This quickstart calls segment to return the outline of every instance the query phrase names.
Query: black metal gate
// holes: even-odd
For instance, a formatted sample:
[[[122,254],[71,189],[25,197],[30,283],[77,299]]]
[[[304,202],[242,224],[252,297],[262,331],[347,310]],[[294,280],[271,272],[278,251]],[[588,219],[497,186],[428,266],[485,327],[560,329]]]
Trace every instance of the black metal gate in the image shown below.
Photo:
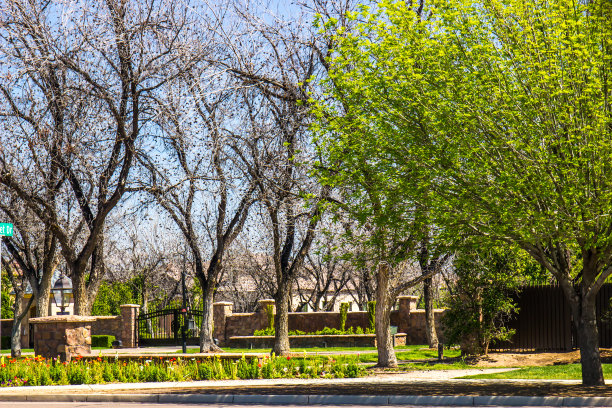
[[[166,309],[140,314],[137,320],[138,340],[140,347],[153,346],[166,346],[170,345],[175,346],[181,345],[183,341],[183,330],[187,345],[199,345],[199,340],[200,328],[202,320],[202,311],[196,310],[176,308],[177,309]]]

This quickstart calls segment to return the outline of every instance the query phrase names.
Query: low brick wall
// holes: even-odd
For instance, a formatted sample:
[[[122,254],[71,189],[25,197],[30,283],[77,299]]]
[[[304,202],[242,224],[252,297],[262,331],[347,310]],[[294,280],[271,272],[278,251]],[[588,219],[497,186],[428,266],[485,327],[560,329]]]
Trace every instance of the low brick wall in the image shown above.
[[[114,336],[118,339],[122,338],[121,337],[121,327],[122,321],[121,316],[94,316],[95,320],[91,324],[91,335],[110,335]]]
[[[376,347],[376,334],[364,334],[362,335],[317,335],[289,336],[290,347],[294,348],[307,347]],[[228,346],[238,348],[272,348],[274,339],[274,336],[239,336],[229,338]],[[406,334],[402,333],[395,334],[395,346],[406,345]]]
[[[227,345],[230,338],[242,336],[252,336],[255,331],[268,327],[268,316],[266,310],[266,305],[275,305],[272,299],[261,300],[256,313],[232,313],[232,304],[227,302],[220,302],[215,304],[214,324],[215,328],[215,336],[221,345]],[[413,296],[402,296],[398,298],[399,308],[390,312],[391,325],[397,327],[399,333],[406,333],[406,344],[427,344],[424,309],[416,309],[417,298]],[[298,330],[308,333],[316,332],[327,327],[340,329],[340,312],[297,312],[289,314],[289,330]],[[364,311],[348,312],[345,327],[361,328],[365,330],[368,326],[368,313]],[[444,342],[441,319],[445,311],[437,308],[435,315],[437,334],[440,341]]]
[[[407,331],[407,344],[427,344],[426,324],[425,317],[425,311],[422,309],[417,309],[410,312],[409,328]],[[436,328],[436,332],[439,341],[443,343],[445,342],[442,322],[441,320],[445,312],[445,309],[435,309],[434,313]]]
[[[1,319],[0,322],[0,335],[4,337],[5,336],[10,336],[11,334],[12,329],[13,325],[13,319]]]

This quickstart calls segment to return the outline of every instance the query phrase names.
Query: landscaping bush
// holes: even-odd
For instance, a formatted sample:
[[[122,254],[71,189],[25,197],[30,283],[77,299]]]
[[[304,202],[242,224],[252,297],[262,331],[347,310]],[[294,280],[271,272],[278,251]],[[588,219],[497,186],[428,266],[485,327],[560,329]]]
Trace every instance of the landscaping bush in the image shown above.
[[[274,307],[271,305],[267,305],[266,307],[266,311],[268,319],[268,325],[267,329],[270,330],[274,330],[274,322],[275,324],[274,315]]]
[[[98,347],[111,348],[112,346],[112,342],[116,340],[115,336],[109,335],[92,335],[91,338],[91,346],[94,347]]]
[[[340,330],[345,332],[345,328],[348,315],[348,311],[350,304],[345,302],[340,304]]]
[[[368,321],[368,326],[367,331],[368,329],[370,333],[375,333],[375,311],[376,301],[370,301],[367,303]]]
[[[531,272],[532,264],[525,262],[509,248],[480,248],[472,250],[465,250],[457,255],[455,262],[455,272],[457,279],[448,287],[449,293],[446,300],[449,307],[443,318],[445,336],[449,344],[460,344],[463,355],[487,353],[490,344],[500,341],[509,340],[514,333],[514,329],[509,329],[505,326],[513,314],[518,310],[513,295],[526,277],[537,272]]]

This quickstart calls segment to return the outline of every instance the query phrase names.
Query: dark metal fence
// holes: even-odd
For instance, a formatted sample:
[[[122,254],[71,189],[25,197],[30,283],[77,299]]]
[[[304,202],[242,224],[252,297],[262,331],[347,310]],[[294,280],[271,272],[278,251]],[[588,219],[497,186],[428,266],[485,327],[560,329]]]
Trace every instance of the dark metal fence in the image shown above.
[[[202,311],[198,310],[184,309],[177,308],[175,309],[166,309],[140,314],[137,320],[138,340],[140,346],[152,346],[181,345],[183,340],[183,329],[185,332],[185,338],[188,345],[195,345],[199,344],[199,340],[200,328],[202,320]]]
[[[573,324],[569,305],[560,287],[552,285],[523,287],[515,298],[520,311],[508,322],[508,328],[516,330],[510,341],[501,342],[490,347],[494,350],[531,350],[568,351],[578,347],[577,337]],[[600,346],[604,348],[612,347],[612,314],[609,300],[612,296],[612,284],[605,284],[600,291],[596,301]]]

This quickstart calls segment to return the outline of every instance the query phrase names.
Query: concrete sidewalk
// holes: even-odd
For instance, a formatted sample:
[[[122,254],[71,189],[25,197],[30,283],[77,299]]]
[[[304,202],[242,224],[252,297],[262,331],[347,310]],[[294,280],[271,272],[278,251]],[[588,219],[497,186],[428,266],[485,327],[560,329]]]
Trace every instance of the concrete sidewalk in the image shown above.
[[[580,381],[500,380],[466,380],[455,378],[468,374],[503,371],[503,369],[457,370],[387,374],[351,379],[294,379],[206,381],[171,383],[104,384],[88,385],[0,388],[0,401],[67,402],[108,402],[220,404],[318,405],[342,405],[346,404],[372,406],[411,405],[450,406],[612,406],[612,387],[581,387]]]

